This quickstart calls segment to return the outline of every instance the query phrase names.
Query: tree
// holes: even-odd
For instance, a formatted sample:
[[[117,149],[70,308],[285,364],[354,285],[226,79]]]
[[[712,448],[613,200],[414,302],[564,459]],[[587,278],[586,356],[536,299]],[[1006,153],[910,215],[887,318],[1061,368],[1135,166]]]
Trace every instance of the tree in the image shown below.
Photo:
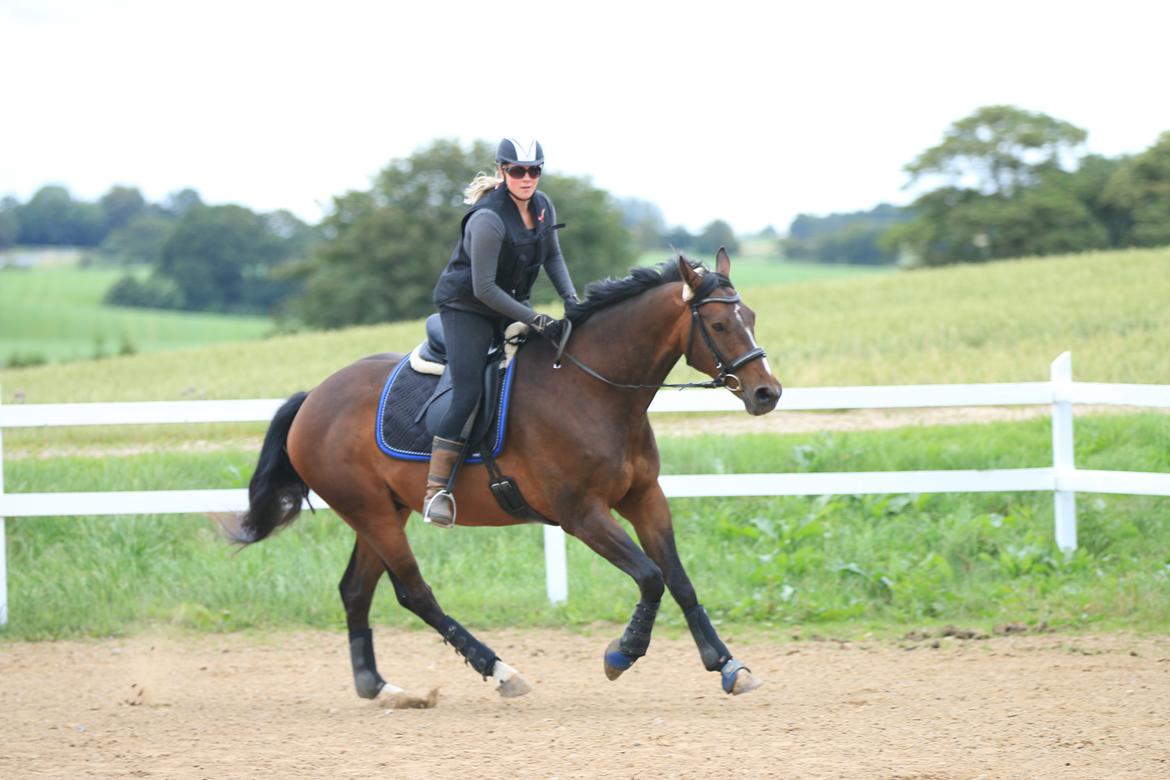
[[[978,109],[971,115],[952,124],[941,143],[923,152],[905,168],[915,182],[929,176],[942,176],[950,186],[972,188],[984,194],[1009,196],[1019,189],[1033,184],[1042,171],[1065,168],[1088,137],[1085,130],[1042,113],[1026,111],[1009,105],[995,105]]]
[[[178,217],[184,216],[188,211],[197,206],[203,205],[203,201],[196,190],[189,188],[185,188],[169,194],[163,204],[163,209],[172,215]]]
[[[101,251],[107,258],[127,265],[138,264],[158,265],[161,259],[163,248],[174,232],[177,222],[174,217],[154,208],[140,213],[133,217],[124,225],[112,231],[101,244]]]
[[[1101,196],[1104,204],[1125,213],[1117,244],[1124,246],[1153,246],[1170,244],[1170,132],[1164,132],[1150,148],[1122,163],[1110,177]]]
[[[271,231],[264,217],[240,206],[196,206],[187,211],[163,247],[157,274],[164,279],[172,281],[182,297],[183,307],[192,310],[208,310],[230,312],[267,312],[275,303],[291,294],[296,286],[294,282],[275,280],[271,272],[291,254],[288,242]]]
[[[106,232],[122,227],[146,208],[146,203],[140,191],[136,188],[121,186],[114,186],[98,201],[104,216],[104,224]]]
[[[27,204],[17,207],[16,216],[20,226],[19,243],[33,245],[72,246],[97,246],[105,234],[104,217],[100,208],[95,204],[75,201],[65,187],[50,185],[39,189]]]
[[[725,247],[729,253],[734,254],[738,252],[739,248],[738,240],[729,224],[721,220],[714,220],[705,226],[695,240],[694,249],[703,258],[714,255],[720,247]]]
[[[906,221],[911,216],[907,209],[883,203],[868,211],[829,214],[825,216],[799,214],[793,221],[789,229],[789,237],[781,243],[784,255],[792,259],[812,262],[874,265],[895,263],[896,253],[881,246],[879,239],[892,226]]]
[[[1109,215],[1090,193],[1102,170],[1099,161],[1093,159],[1081,174],[1075,167],[1087,134],[1080,128],[1044,114],[1001,105],[982,108],[951,126],[941,143],[923,152],[905,168],[915,182],[930,178],[941,178],[944,184],[920,196],[913,204],[914,217],[910,222],[890,228],[880,241],[884,248],[914,257],[918,263],[929,265],[1073,251],[1108,246],[1110,239]]]
[[[20,226],[17,210],[19,203],[11,197],[5,197],[0,203],[0,250],[16,244],[19,236]]]
[[[407,158],[393,160],[378,176],[370,191],[352,191],[336,197],[322,225],[325,239],[297,269],[304,282],[304,294],[290,305],[290,312],[313,326],[331,327],[420,317],[433,312],[432,289],[459,238],[459,226],[467,207],[462,202],[464,188],[477,172],[487,170],[493,159],[494,146],[478,140],[468,150],[451,140],[438,140]],[[539,184],[556,203],[558,220],[568,225],[557,234],[574,280],[580,288],[594,274],[604,275],[627,268],[633,256],[628,232],[621,223],[621,213],[607,195],[583,181],[549,174]]]
[[[662,239],[667,246],[673,250],[680,251],[691,250],[695,245],[697,239],[684,226],[676,226],[663,234]]]

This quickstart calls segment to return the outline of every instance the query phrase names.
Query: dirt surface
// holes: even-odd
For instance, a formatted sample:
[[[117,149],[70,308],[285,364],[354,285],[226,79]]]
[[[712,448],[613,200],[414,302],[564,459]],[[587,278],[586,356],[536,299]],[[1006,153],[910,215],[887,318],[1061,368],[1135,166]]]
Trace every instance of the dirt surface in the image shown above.
[[[766,685],[737,699],[722,694],[716,675],[703,671],[689,638],[655,637],[649,655],[614,683],[602,675],[601,650],[621,628],[606,626],[586,635],[550,630],[481,631],[481,637],[531,681],[536,690],[520,699],[502,700],[430,632],[383,629],[375,633],[384,676],[419,696],[437,688],[437,705],[428,709],[386,709],[353,694],[345,636],[338,633],[283,634],[260,638],[238,635],[187,638],[143,637],[113,642],[0,643],[0,778],[154,777],[159,778],[654,778],[883,778],[905,780],[996,778],[1170,778],[1170,637],[1040,635],[968,639],[911,635],[901,641],[843,642],[724,637]]]

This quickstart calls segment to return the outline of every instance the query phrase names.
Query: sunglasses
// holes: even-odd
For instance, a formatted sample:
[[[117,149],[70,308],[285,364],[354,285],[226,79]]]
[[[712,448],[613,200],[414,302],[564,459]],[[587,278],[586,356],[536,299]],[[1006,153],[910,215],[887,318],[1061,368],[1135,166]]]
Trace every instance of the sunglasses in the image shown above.
[[[503,170],[512,178],[518,180],[523,178],[526,174],[535,179],[541,177],[542,165],[525,166],[517,165],[510,165]]]

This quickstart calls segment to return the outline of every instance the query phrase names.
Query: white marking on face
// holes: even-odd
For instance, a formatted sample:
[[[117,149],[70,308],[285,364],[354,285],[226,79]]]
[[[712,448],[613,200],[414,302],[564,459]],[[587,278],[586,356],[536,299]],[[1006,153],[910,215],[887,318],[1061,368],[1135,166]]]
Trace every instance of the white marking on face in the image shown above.
[[[741,308],[739,304],[735,304],[735,316],[747,334],[753,348],[759,346],[754,336],[752,329],[746,325],[741,313]],[[765,370],[770,376],[772,373],[766,357],[761,358]]]

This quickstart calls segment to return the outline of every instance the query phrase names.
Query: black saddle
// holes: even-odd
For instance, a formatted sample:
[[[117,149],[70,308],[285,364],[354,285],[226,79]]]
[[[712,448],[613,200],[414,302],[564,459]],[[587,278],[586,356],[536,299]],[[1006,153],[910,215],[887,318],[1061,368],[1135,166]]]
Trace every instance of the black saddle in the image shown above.
[[[428,460],[435,430],[450,406],[453,386],[450,374],[446,369],[439,375],[415,370],[409,359],[404,359],[391,374],[383,388],[379,408],[377,437],[380,448],[391,457],[410,460]],[[469,421],[463,438],[474,443],[481,443],[494,457],[502,450],[513,363],[505,370],[502,366],[505,357],[502,339],[496,339],[490,347],[480,401],[473,421]],[[447,366],[446,351],[440,318],[436,313],[426,321],[426,340],[414,353],[429,363]],[[469,453],[468,462],[482,462],[482,452]]]

